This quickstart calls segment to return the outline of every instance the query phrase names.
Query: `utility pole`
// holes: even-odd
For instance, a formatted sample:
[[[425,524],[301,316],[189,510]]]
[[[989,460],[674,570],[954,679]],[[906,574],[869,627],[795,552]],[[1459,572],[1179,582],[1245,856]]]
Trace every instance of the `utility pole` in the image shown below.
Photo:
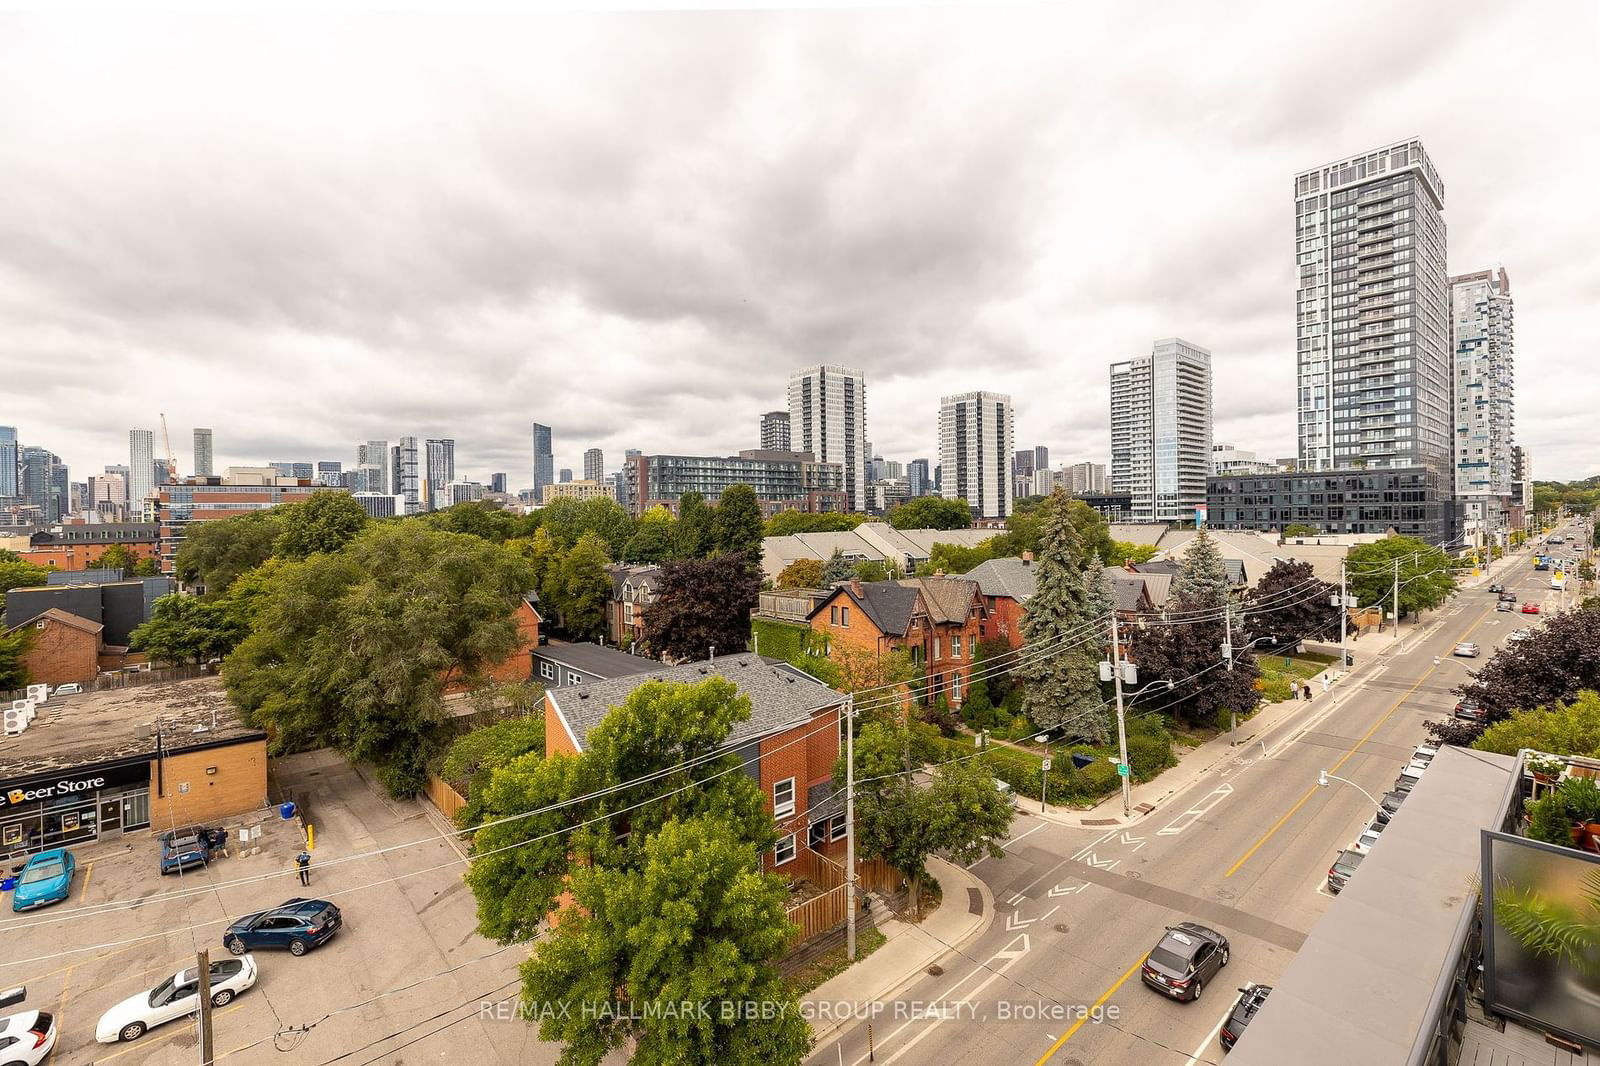
[[[1395,640],[1399,641],[1399,620],[1400,616],[1399,605],[1399,561],[1397,556],[1393,561],[1393,594],[1394,626],[1393,635]]]
[[[1128,766],[1128,756],[1125,723],[1125,712],[1122,683],[1122,663],[1120,655],[1119,625],[1115,607],[1111,614],[1112,660],[1112,672],[1115,690],[1117,725],[1120,761],[1118,769],[1121,780],[1121,787],[1125,818],[1131,815],[1130,775],[1123,770]]]
[[[846,698],[844,709],[845,718],[846,769],[846,805],[847,847],[846,870],[847,932],[847,959],[853,963],[857,957],[857,900],[855,850],[853,729],[854,709],[853,694]]]
[[[1339,599],[1341,664],[1340,674],[1349,668],[1349,657],[1347,649],[1347,627],[1348,617],[1347,594],[1347,564],[1346,560],[1341,560],[1341,575]]]
[[[209,950],[200,950],[198,954],[197,962],[198,970],[198,1021],[200,1062],[201,1066],[209,1066],[214,1060],[214,1045],[213,1041],[211,989],[209,969]]]

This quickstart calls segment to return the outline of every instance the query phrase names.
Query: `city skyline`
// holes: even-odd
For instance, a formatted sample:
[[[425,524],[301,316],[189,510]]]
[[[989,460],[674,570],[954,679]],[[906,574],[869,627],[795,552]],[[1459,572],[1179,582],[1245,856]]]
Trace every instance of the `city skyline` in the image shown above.
[[[748,446],[759,414],[784,406],[783,377],[793,367],[834,361],[863,370],[873,389],[872,443],[887,458],[932,455],[937,397],[973,385],[1017,397],[1018,433],[1069,461],[1106,459],[1106,364],[1140,354],[1153,336],[1200,336],[1215,353],[1216,436],[1262,455],[1294,455],[1294,271],[1283,255],[1284,195],[1304,167],[1417,135],[1448,182],[1451,274],[1502,266],[1518,279],[1519,431],[1545,478],[1579,478],[1600,469],[1563,394],[1583,407],[1600,399],[1579,353],[1592,286],[1570,248],[1590,246],[1600,223],[1575,205],[1600,148],[1565,131],[1600,100],[1592,67],[1562,51],[1593,45],[1594,11],[1556,4],[1455,19],[1442,3],[1383,13],[1384,48],[1363,45],[1358,18],[1315,32],[1254,11],[1219,36],[1201,12],[1180,11],[1137,36],[1140,80],[1119,91],[1129,63],[1096,55],[1132,12],[1074,33],[1068,12],[851,12],[665,15],[591,35],[583,18],[521,21],[503,49],[459,26],[441,28],[441,47],[481,52],[482,73],[445,60],[439,102],[413,114],[384,101],[416,73],[408,56],[430,42],[403,18],[368,41],[336,32],[310,43],[297,31],[128,28],[141,47],[104,48],[110,28],[58,33],[44,21],[0,47],[15,78],[51,104],[53,140],[38,141],[34,123],[0,116],[0,131],[15,148],[0,172],[20,195],[0,207],[0,266],[24,297],[0,308],[0,375],[22,375],[49,359],[82,372],[35,383],[29,406],[0,416],[80,472],[118,461],[126,426],[214,426],[222,397],[215,469],[290,455],[351,461],[353,440],[455,436],[467,477],[528,470],[523,399],[554,421],[558,465],[579,468],[585,447],[731,455]],[[747,98],[757,112],[784,99],[765,62],[806,56],[846,29],[860,44],[812,95],[820,131],[773,132],[707,100]],[[570,220],[560,233],[503,218],[496,193],[455,189],[461,214],[442,221],[483,253],[469,257],[430,224],[396,224],[387,205],[434,198],[445,157],[494,186],[522,187],[531,212]],[[223,199],[161,168],[130,182],[102,159],[113,131],[194,152],[201,172],[225,149],[243,185]],[[206,115],[151,103],[195,77],[200,55],[220,113],[248,116],[259,136],[223,148]],[[691,139],[638,137],[627,119],[647,86],[664,111],[663,132],[692,119],[720,149],[714,167]],[[340,55],[337,86],[313,77],[288,89],[261,72],[301,49]],[[557,76],[592,89],[595,119],[579,134],[538,80]],[[84,375],[120,381],[118,426],[77,396]],[[54,240],[70,210],[98,235],[92,264]],[[1305,64],[1335,57],[1354,64],[1344,86],[1312,86],[1299,75]],[[266,369],[319,384],[289,402],[253,385]],[[376,187],[391,198],[346,217],[336,189]],[[653,240],[669,202],[681,203],[692,240]],[[938,90],[909,105],[898,88],[924,68],[941,70]],[[125,106],[106,113],[86,64],[124,87]],[[952,166],[930,176],[918,160],[948,153],[956,130],[971,140]],[[1200,74],[1179,61],[1201,39],[1223,59]],[[446,115],[504,113],[504,122],[453,132]],[[499,75],[511,78],[505,107],[477,108]],[[618,387],[586,390],[566,367],[579,366]],[[585,164],[569,174],[541,163],[565,153]],[[879,143],[892,125],[905,155],[888,155]],[[769,133],[776,171],[754,164]],[[336,308],[325,297],[330,276],[347,292]],[[166,359],[194,366],[194,374],[159,373]],[[848,180],[829,161],[858,155]],[[179,205],[156,232],[157,202]],[[229,247],[199,243],[216,231],[231,234]],[[673,181],[709,191],[683,201]]]

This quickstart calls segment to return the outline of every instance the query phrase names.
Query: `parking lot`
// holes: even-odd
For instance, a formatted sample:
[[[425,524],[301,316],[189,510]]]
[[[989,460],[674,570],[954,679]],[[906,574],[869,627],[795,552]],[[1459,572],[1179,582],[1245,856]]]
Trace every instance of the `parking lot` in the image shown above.
[[[311,886],[300,887],[293,862],[304,841],[297,822],[280,820],[276,809],[228,820],[230,856],[180,875],[159,875],[156,840],[143,832],[75,850],[78,866],[69,901],[22,915],[0,910],[5,956],[0,962],[0,986],[27,985],[26,1007],[55,1014],[61,1031],[52,1061],[65,1063],[186,1064],[195,1061],[197,1036],[193,1020],[172,1021],[127,1044],[98,1044],[94,1028],[103,1011],[195,963],[198,948],[226,959],[221,933],[232,920],[300,895],[330,899],[342,909],[345,925],[331,940],[298,959],[285,951],[254,953],[261,974],[256,986],[213,1014],[218,1059],[241,1064],[273,1061],[324,1062],[554,1062],[555,1054],[522,1021],[483,1019],[479,1004],[515,995],[524,945],[501,947],[476,935],[474,899],[461,878],[466,863],[420,802],[393,802],[332,753],[316,752],[280,760],[274,770],[275,787],[304,797],[315,833]],[[263,830],[257,854],[235,854],[239,827],[259,824]]]

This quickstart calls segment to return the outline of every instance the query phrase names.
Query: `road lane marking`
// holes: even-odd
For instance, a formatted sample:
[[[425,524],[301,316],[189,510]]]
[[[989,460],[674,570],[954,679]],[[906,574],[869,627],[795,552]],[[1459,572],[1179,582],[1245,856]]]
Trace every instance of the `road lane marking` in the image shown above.
[[[1114,828],[1081,849],[1069,858],[1073,860],[1079,859],[1090,852],[1096,847],[1103,843],[1119,832],[1120,828]]]
[[[1195,1066],[1199,1062],[1211,1062],[1205,1056],[1213,1040],[1217,1039],[1221,1030],[1231,1015],[1233,1008],[1230,1006],[1219,1019],[1217,1023],[1204,1039],[1199,1043],[1186,1061],[1185,1066]]]
[[[1101,860],[1096,854],[1091,852],[1083,861],[1089,865],[1099,869],[1110,870],[1120,864],[1121,859],[1107,860]]]
[[[191,1026],[197,1025],[197,1018],[189,1024],[175,1025],[170,1031],[152,1039],[143,1038],[122,1050],[98,1056],[93,1060],[97,1063],[105,1062],[135,1051],[143,1050],[172,1039],[191,1030]],[[235,1011],[245,1004],[236,1002],[225,1008],[213,1010],[213,1018],[217,1018]]]
[[[1180,815],[1157,832],[1158,836],[1177,835],[1186,829],[1200,816],[1206,813],[1234,791],[1231,784],[1224,783],[1194,806]]]
[[[1106,990],[1084,1015],[1079,1018],[1037,1061],[1035,1066],[1044,1066],[1054,1055],[1086,1022],[1113,995],[1138,971],[1145,961],[1145,956],[1141,956],[1121,977]]]
[[[1358,752],[1361,748],[1423,684],[1439,667],[1430,665],[1417,681],[1399,697],[1396,701],[1352,747],[1327,771],[1333,774]],[[1260,837],[1240,859],[1228,869],[1224,876],[1231,877],[1315,794],[1323,787],[1314,783],[1301,798]],[[1488,611],[1459,638],[1463,641],[1472,634],[1488,615]]]
[[[1009,847],[1012,844],[1045,827],[1046,823],[1042,822],[1017,837],[1011,838],[1001,845],[1002,850]],[[966,869],[969,870],[991,856],[985,855],[967,866]]]

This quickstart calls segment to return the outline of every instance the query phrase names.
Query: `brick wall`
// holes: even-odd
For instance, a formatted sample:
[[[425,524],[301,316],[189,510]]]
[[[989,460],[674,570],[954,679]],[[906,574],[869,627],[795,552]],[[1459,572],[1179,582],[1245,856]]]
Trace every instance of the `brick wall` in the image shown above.
[[[796,833],[797,855],[807,845],[808,793],[810,786],[830,780],[839,751],[839,711],[837,707],[820,711],[804,724],[764,739],[759,746],[759,780],[769,811],[773,808],[773,785],[789,777],[795,778],[795,808],[794,813],[779,820],[779,836]],[[764,856],[764,866],[787,873],[787,867],[774,867],[772,855]]]
[[[578,751],[547,693],[544,702],[545,716],[546,757],[559,753],[577,755]]]
[[[184,824],[211,823],[260,809],[267,804],[267,759],[265,738],[201,751],[175,754],[163,758],[161,776],[164,787],[161,796],[156,795],[157,768],[151,767],[151,829],[155,834]],[[206,772],[213,766],[216,773]]]
[[[75,570],[92,569],[95,562],[111,548],[112,544],[67,544],[43,548],[34,548],[18,553],[22,560],[41,567],[53,567],[63,570]],[[132,552],[137,559],[158,559],[158,549],[155,541],[116,541]]]
[[[1024,612],[1021,604],[1016,600],[1007,596],[986,597],[990,616],[981,639],[999,637],[1006,639],[1012,648],[1020,648],[1023,643],[1021,623]]]
[[[517,647],[512,653],[498,663],[484,666],[484,675],[491,680],[510,683],[528,681],[533,677],[531,655],[538,645],[540,620],[538,614],[525,602],[520,602],[513,616],[518,627],[519,635]],[[447,694],[465,691],[468,687],[463,680],[457,679],[449,682],[444,688]]]
[[[42,629],[31,626],[33,635],[30,649],[23,657],[30,682],[54,685],[70,682],[92,683],[97,676],[100,639],[98,632],[91,633],[51,618],[45,618]]]

